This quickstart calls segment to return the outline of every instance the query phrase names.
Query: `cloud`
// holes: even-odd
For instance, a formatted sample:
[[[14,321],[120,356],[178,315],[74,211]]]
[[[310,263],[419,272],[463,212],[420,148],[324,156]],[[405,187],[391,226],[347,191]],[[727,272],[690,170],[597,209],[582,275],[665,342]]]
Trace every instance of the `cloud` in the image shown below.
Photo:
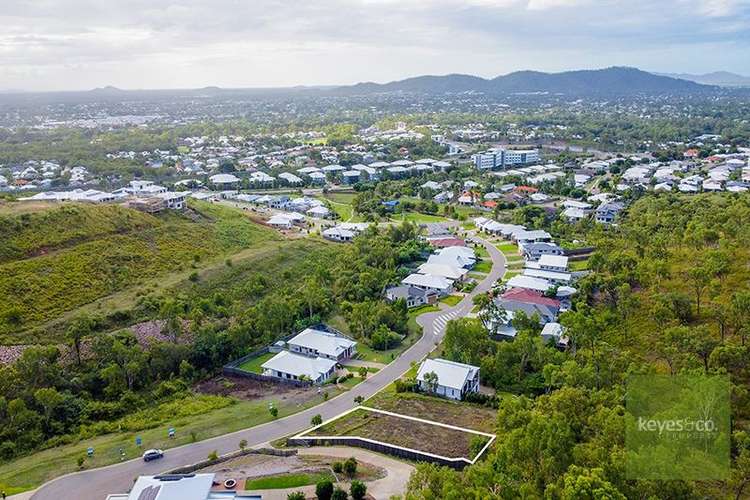
[[[518,69],[556,70],[624,64],[655,70],[700,72],[721,69],[750,73],[750,60],[746,57],[750,43],[750,0],[318,0],[300,3],[283,0],[120,0],[111,3],[92,0],[4,0],[0,15],[0,88],[87,88],[111,84],[123,87],[254,86],[345,83],[367,80],[386,81],[424,73],[466,72],[490,77]]]

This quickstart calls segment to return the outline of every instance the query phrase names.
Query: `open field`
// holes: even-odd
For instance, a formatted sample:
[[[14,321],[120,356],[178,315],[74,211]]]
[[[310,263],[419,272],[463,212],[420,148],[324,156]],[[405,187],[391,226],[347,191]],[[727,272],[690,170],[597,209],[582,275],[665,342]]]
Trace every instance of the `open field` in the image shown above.
[[[85,455],[87,447],[93,447],[95,451],[94,457],[85,459],[84,469],[94,468],[120,462],[119,450],[123,449],[125,460],[140,456],[144,449],[153,448],[167,449],[261,424],[273,420],[267,407],[271,401],[278,410],[278,418],[299,412],[322,402],[324,398],[311,388],[307,397],[288,397],[282,393],[247,401],[231,397],[194,395],[128,416],[111,426],[115,429],[121,424],[124,431],[111,433],[52,448],[10,461],[0,465],[0,488],[9,491],[22,491],[31,489],[55,477],[78,470],[75,459]],[[334,385],[326,389],[332,398],[341,393]],[[176,427],[176,438],[170,439],[167,435],[168,427]],[[143,444],[138,448],[134,441],[136,436],[141,436]]]
[[[262,370],[261,365],[272,358],[276,354],[269,352],[261,355],[255,358],[248,360],[237,368],[241,369],[252,373],[261,374]]]
[[[383,414],[362,409],[357,409],[309,432],[307,436],[355,436],[403,447],[452,458],[465,458],[472,459],[475,453],[471,450],[481,441],[482,445],[487,442],[489,438],[471,433],[390,415]]]
[[[161,284],[168,283],[175,274],[178,280],[187,278],[193,273],[235,254],[279,244],[277,235],[271,230],[254,223],[240,212],[215,205],[197,203],[194,211],[185,214],[169,212],[153,216],[114,205],[65,205],[33,213],[28,217],[15,215],[2,217],[0,225],[8,229],[0,245],[0,295],[7,298],[0,303],[0,339],[8,343],[49,340],[47,331],[30,331],[40,326],[49,331],[47,323],[64,319],[69,312],[132,288],[143,286],[150,281]]]
[[[493,409],[462,402],[456,402],[427,395],[412,393],[397,393],[389,388],[375,395],[366,402],[366,406],[433,421],[488,433],[494,432],[495,422],[497,412]]]

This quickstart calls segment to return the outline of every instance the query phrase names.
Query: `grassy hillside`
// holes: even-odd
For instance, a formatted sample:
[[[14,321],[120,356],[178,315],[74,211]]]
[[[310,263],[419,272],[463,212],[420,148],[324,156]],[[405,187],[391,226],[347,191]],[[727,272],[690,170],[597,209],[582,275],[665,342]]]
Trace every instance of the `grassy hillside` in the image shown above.
[[[5,216],[0,221],[2,229],[10,235],[0,243],[0,295],[6,299],[0,302],[0,339],[14,341],[22,337],[19,333],[49,321],[70,310],[140,283],[145,279],[200,267],[206,263],[249,248],[261,247],[276,238],[276,233],[252,222],[237,210],[198,202],[190,212],[184,214],[171,212],[153,216],[117,206],[69,205],[35,213]]]

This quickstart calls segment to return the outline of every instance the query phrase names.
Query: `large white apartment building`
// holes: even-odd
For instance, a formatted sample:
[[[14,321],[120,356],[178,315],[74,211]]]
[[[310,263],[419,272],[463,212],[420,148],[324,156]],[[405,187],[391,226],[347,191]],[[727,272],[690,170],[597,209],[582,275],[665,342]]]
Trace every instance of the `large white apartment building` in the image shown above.
[[[540,159],[539,151],[535,149],[517,150],[513,150],[501,148],[497,148],[473,155],[472,159],[476,167],[481,170],[486,170],[511,167],[511,166],[537,163]]]

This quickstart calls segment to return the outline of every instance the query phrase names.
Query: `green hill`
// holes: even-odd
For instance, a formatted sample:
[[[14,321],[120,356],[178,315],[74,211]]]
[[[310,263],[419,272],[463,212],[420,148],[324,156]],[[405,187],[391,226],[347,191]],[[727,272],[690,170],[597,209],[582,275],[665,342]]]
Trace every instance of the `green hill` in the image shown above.
[[[187,213],[168,212],[154,216],[118,206],[68,205],[39,212],[5,216],[0,219],[0,232],[7,235],[0,244],[0,297],[0,340],[11,338],[16,341],[23,337],[18,333],[44,324],[67,312],[98,299],[140,283],[145,279],[191,269],[246,249],[260,246],[276,237],[276,233],[255,223],[236,210],[216,205],[195,202]]]

